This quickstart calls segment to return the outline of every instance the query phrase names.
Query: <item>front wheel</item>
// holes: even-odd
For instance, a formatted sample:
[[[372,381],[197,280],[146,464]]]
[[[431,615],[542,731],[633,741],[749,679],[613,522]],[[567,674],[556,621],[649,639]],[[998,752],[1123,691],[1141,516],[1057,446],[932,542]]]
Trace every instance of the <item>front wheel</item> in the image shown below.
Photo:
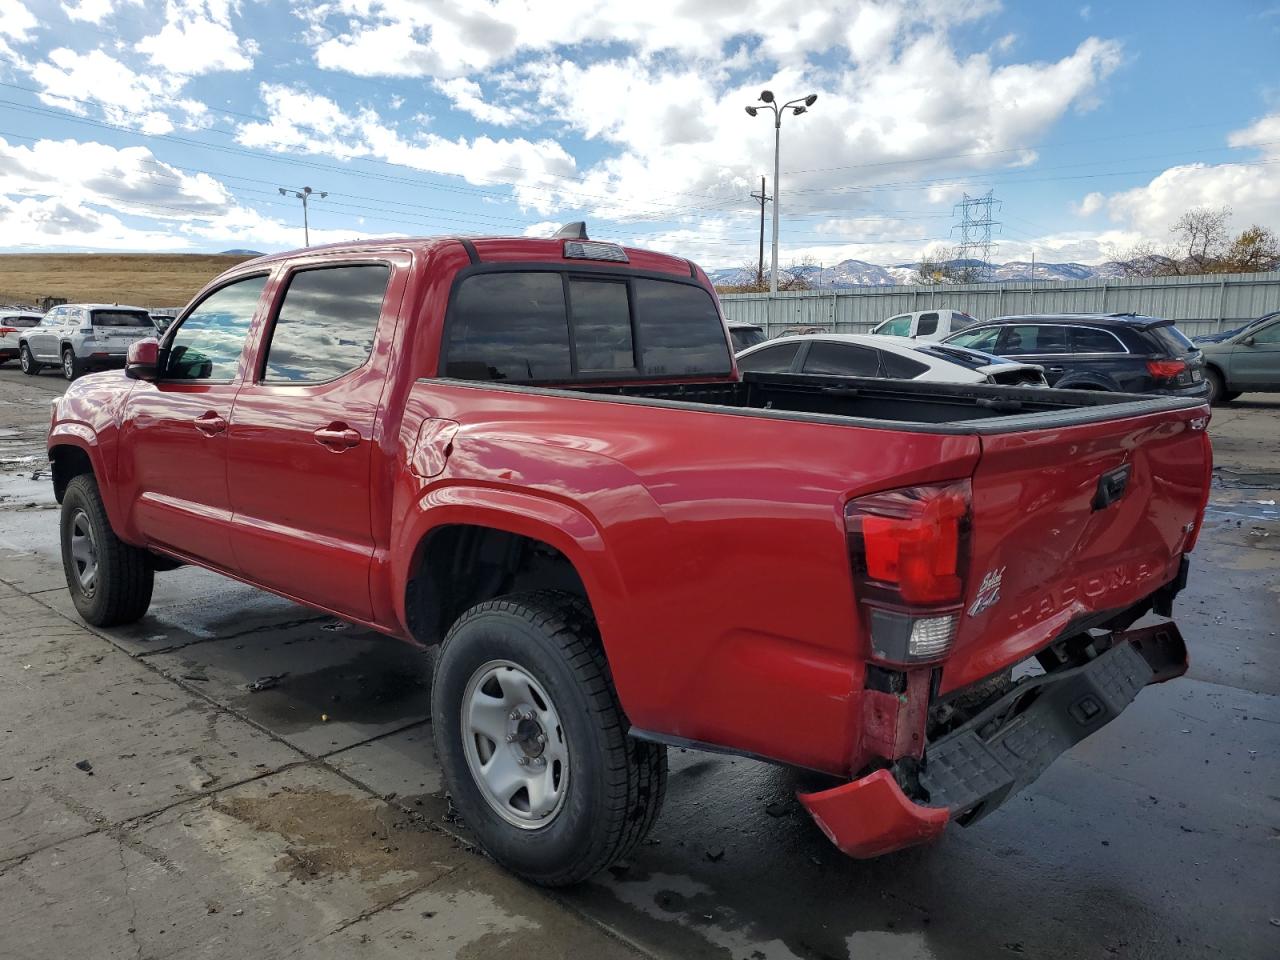
[[[41,364],[37,362],[31,352],[29,346],[25,343],[21,343],[19,350],[19,354],[20,366],[23,373],[27,375],[34,376],[40,372]]]
[[[82,474],[70,480],[63,497],[60,525],[64,572],[73,603],[83,619],[94,626],[107,627],[134,622],[145,614],[150,604],[154,581],[154,574],[146,551],[121,541],[112,529],[94,477],[89,474]]]
[[[502,597],[470,608],[452,627],[437,657],[432,688],[432,717],[436,747],[453,802],[490,856],[526,880],[548,886],[565,886],[582,881],[625,856],[648,832],[662,807],[667,771],[665,747],[627,736],[627,722],[619,704],[591,611],[582,599],[554,590]]]

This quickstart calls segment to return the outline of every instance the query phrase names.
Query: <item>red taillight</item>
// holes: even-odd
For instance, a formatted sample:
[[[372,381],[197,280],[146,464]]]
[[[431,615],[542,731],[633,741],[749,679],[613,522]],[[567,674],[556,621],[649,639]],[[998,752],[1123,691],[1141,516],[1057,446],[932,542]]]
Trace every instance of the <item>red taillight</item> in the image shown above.
[[[969,511],[970,490],[968,480],[943,486],[921,486],[874,494],[851,501],[846,508],[846,529],[856,544],[867,579],[898,594],[904,602],[916,604],[934,604],[959,601],[962,593],[960,570],[961,539]]]
[[[971,500],[971,482],[965,480],[952,483],[911,487],[874,494],[852,500],[846,505],[845,518],[856,595],[871,644],[873,658],[902,665],[935,660],[946,655],[955,636],[963,594]]]
[[[1158,379],[1173,379],[1180,375],[1188,366],[1184,360],[1148,360],[1146,365],[1150,375]]]

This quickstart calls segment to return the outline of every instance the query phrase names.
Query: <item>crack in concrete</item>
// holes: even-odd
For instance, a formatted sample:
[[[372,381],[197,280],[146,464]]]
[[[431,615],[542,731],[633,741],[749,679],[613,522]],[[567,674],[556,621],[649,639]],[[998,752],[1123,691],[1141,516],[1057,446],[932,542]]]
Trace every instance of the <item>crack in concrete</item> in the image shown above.
[[[123,888],[124,896],[131,909],[131,914],[127,931],[135,945],[135,960],[142,956],[143,946],[137,932],[137,920],[138,908],[129,888],[130,876],[123,844],[117,844],[117,850],[123,875]]]

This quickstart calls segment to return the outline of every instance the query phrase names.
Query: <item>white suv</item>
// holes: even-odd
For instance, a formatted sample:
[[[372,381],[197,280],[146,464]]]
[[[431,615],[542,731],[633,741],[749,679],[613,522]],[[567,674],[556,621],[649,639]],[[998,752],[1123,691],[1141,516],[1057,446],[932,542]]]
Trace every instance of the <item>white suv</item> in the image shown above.
[[[138,339],[156,335],[157,330],[148,312],[144,308],[114,304],[67,304],[51,308],[37,326],[24,330],[19,339],[19,361],[24,374],[35,375],[45,366],[59,366],[67,380],[73,380],[89,370],[124,366],[129,346]]]

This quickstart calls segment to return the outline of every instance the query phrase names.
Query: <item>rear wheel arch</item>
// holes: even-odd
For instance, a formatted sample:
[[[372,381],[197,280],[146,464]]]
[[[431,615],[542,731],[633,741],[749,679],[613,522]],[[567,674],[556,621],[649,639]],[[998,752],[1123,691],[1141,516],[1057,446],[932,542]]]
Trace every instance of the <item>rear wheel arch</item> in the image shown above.
[[[1067,379],[1066,382],[1059,380],[1054,386],[1058,389],[1091,390],[1096,391],[1115,391],[1117,387],[1098,378],[1083,378]]]

